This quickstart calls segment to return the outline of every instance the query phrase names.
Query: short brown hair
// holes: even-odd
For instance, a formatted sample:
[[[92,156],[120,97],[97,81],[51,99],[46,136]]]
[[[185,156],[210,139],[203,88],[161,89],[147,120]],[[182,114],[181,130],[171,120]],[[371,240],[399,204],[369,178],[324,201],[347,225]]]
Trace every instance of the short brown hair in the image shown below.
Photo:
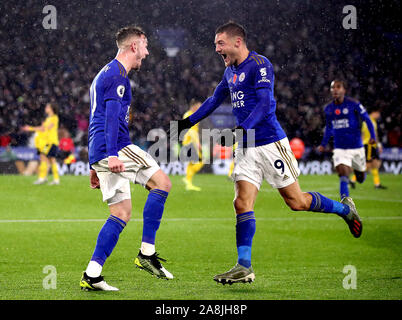
[[[347,83],[346,81],[342,79],[337,78],[335,79],[330,83],[335,82],[333,83],[338,83],[342,84],[343,87],[346,91],[347,87]]]
[[[241,25],[233,21],[230,21],[220,26],[216,29],[215,34],[222,33],[226,32],[229,36],[237,36],[241,37],[246,43],[246,40],[247,36],[245,28]]]
[[[122,28],[117,31],[115,36],[116,38],[116,43],[119,48],[120,48],[127,39],[132,36],[137,36],[139,37],[143,35],[146,36],[145,32],[143,31],[141,27],[135,26],[127,26]]]

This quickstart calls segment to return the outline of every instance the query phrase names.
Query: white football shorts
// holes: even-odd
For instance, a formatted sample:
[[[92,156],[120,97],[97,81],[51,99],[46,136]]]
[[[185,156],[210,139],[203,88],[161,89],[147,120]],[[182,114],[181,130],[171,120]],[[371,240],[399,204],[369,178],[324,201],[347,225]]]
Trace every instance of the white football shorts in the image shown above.
[[[366,171],[366,160],[364,147],[353,149],[343,149],[335,148],[333,151],[333,158],[334,168],[341,164],[351,167],[355,170],[362,172]]]
[[[121,149],[118,153],[118,159],[123,162],[126,171],[119,173],[114,173],[109,170],[107,158],[103,159],[92,165],[92,167],[96,172],[100,182],[100,187],[103,197],[103,201],[106,201],[109,205],[117,203],[127,199],[131,199],[130,182],[141,185],[145,187],[148,181],[160,168],[157,162],[146,152],[134,144],[131,144]]]
[[[232,179],[236,182],[242,180],[248,181],[253,184],[259,189],[264,179],[274,188],[283,188],[295,182],[300,174],[297,161],[291,149],[287,138],[283,138],[283,139],[266,145],[254,147],[244,148],[238,147],[235,151],[235,164],[232,175]]]

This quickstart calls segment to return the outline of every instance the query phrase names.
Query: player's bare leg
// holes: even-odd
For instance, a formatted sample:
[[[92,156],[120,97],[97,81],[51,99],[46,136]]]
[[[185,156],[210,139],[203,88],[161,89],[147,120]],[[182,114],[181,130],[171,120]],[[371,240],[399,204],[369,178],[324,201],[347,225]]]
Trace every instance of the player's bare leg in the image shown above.
[[[60,183],[59,173],[58,171],[57,162],[55,157],[51,157],[50,156],[49,161],[51,168],[53,177],[53,181],[48,184],[50,185],[59,185]]]
[[[330,213],[334,213],[343,218],[348,225],[349,229],[353,236],[357,238],[361,235],[363,226],[352,198],[348,197],[344,197],[341,202],[330,199],[317,192],[302,192],[299,185],[298,181],[297,181],[287,187],[278,189],[286,204],[294,211],[310,211]]]
[[[251,253],[252,241],[255,231],[255,227],[254,206],[258,191],[257,186],[247,181],[241,180],[236,182],[235,187],[235,198],[233,202],[236,215],[236,243],[238,254],[238,260],[236,264],[233,268],[226,272],[215,276],[214,280],[221,284],[246,283],[252,283],[255,279],[255,275],[251,263]]]
[[[158,254],[155,250],[155,241],[156,233],[159,227],[164,209],[164,204],[172,185],[170,179],[160,168],[147,182],[146,187],[149,191],[149,195],[144,207],[143,218],[143,231],[141,248],[134,262],[137,267],[148,272],[156,277],[166,279],[173,279],[173,275],[161,265],[160,261],[166,261],[158,256]]]
[[[33,183],[37,185],[44,184],[47,180],[47,175],[49,167],[49,161],[46,155],[42,153],[40,153],[40,163],[38,169],[38,179]]]

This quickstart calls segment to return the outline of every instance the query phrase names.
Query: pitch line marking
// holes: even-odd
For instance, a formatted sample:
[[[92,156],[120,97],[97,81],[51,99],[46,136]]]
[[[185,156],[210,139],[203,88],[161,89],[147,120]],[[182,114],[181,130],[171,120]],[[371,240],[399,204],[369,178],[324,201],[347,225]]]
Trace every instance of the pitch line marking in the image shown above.
[[[102,222],[106,221],[106,217],[105,219],[20,219],[8,220],[6,219],[0,220],[0,223],[35,223],[52,222],[50,223],[58,222],[62,223],[75,222]],[[328,216],[318,217],[295,217],[258,217],[257,215],[256,220],[261,221],[296,221],[323,220],[328,219]],[[233,218],[166,218],[161,220],[164,221],[171,222],[180,221],[230,221],[234,220],[234,216]],[[376,220],[402,220],[402,216],[376,216],[370,217],[363,217],[363,221]],[[139,222],[143,221],[143,219],[136,218],[129,220]]]

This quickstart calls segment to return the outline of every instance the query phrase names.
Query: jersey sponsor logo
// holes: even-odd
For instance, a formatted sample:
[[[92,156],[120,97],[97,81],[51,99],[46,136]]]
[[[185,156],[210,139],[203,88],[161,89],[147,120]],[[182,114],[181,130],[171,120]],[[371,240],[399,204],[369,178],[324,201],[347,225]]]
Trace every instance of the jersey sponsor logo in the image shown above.
[[[261,78],[263,79],[258,80],[257,84],[258,83],[265,82],[267,83],[271,83],[271,81],[265,77]]]
[[[260,68],[260,73],[262,77],[265,77],[267,74],[266,67],[262,68]]]
[[[243,91],[234,91],[236,92],[231,92],[231,96],[232,106],[234,108],[244,107],[244,100],[243,102],[244,95]]]
[[[239,77],[239,82],[240,82],[244,81],[245,77],[245,73],[243,72],[242,72]]]
[[[123,85],[119,85],[117,88],[117,94],[121,99],[123,96],[125,91],[125,87]]]
[[[362,114],[366,112],[366,111],[365,107],[361,104],[359,104],[360,112]]]
[[[347,119],[336,119],[338,120],[333,120],[332,123],[333,128],[336,129],[349,128],[349,120]]]

